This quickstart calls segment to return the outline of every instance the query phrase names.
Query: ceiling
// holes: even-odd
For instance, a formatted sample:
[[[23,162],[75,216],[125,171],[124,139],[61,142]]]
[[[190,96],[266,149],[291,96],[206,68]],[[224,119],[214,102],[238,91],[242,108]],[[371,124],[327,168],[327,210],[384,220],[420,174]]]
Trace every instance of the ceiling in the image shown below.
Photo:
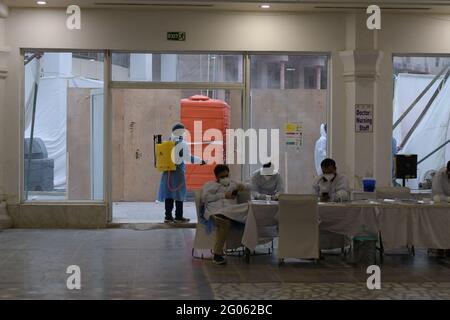
[[[264,1],[250,0],[198,0],[194,1],[188,0],[80,0],[46,0],[48,4],[45,6],[40,6],[36,5],[36,0],[3,0],[3,2],[12,8],[19,7],[44,7],[48,8],[65,7],[74,4],[78,5],[83,8],[109,8],[130,9],[134,8],[139,9],[146,8],[150,9],[201,10],[264,11],[274,12],[279,11],[348,11],[363,10],[368,6],[372,4],[378,4],[382,9],[391,12],[412,12],[435,13],[450,13],[450,0],[348,0],[344,1],[340,0],[268,0]],[[259,8],[261,3],[270,3],[273,7],[267,11]]]

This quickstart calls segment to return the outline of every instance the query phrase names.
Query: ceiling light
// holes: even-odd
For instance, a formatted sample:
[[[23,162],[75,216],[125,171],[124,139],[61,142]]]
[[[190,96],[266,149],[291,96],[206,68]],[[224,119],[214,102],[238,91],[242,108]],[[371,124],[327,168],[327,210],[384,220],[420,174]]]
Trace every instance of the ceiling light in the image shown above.
[[[260,8],[264,9],[268,9],[272,7],[268,4],[262,4],[261,6],[260,4]]]
[[[47,3],[47,1],[36,1],[36,4],[39,5],[46,5]]]

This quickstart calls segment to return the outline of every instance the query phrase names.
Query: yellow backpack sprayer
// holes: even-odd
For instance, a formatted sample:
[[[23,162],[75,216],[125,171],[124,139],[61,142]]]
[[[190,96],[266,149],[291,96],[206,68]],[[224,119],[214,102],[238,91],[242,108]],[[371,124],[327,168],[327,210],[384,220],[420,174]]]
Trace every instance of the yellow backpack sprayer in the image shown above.
[[[154,165],[158,170],[162,172],[171,171],[176,171],[176,165],[172,159],[172,153],[174,149],[175,145],[175,141],[162,141],[162,135],[153,135],[154,157]]]

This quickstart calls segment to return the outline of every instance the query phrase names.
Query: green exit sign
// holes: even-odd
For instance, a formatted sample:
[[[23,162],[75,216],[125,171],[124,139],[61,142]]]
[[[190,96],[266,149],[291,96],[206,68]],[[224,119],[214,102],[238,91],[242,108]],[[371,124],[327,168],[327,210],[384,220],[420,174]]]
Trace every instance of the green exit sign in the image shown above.
[[[185,41],[186,39],[186,33],[184,32],[168,32],[167,35],[167,40],[180,41]]]

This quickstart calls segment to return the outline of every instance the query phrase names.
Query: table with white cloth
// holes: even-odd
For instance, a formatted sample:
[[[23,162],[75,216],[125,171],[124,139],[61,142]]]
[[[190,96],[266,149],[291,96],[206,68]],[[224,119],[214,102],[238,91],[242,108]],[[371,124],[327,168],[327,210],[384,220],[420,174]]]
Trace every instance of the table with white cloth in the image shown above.
[[[278,236],[278,220],[276,219],[279,207],[277,201],[253,200],[249,202],[249,208],[242,240],[242,243],[247,249],[254,250],[258,244],[269,241]]]
[[[383,204],[375,207],[377,215],[378,228],[382,236],[383,247],[387,250],[407,245],[426,248],[443,249],[450,249],[450,204]]]
[[[406,246],[412,246],[428,248],[445,249],[450,248],[450,204],[429,204],[409,202],[377,202],[369,201],[367,202],[335,203],[323,203],[319,204],[320,229],[352,237],[356,235],[373,234],[381,234],[383,249],[388,250]]]
[[[344,235],[351,238],[356,235],[367,234],[381,234],[384,249],[391,249],[409,245],[419,247],[442,249],[450,249],[450,204],[391,203],[368,201],[364,202],[337,203],[318,203],[319,228],[322,230]],[[249,210],[245,225],[242,243],[247,249],[254,250],[262,238],[277,237],[278,213],[278,202],[252,201],[249,204]]]
[[[318,207],[319,221],[319,226],[321,230],[327,231],[347,236],[351,238],[356,235],[378,234],[379,230],[378,225],[376,207],[374,203],[361,201],[355,201],[357,202],[337,203],[319,203]]]

